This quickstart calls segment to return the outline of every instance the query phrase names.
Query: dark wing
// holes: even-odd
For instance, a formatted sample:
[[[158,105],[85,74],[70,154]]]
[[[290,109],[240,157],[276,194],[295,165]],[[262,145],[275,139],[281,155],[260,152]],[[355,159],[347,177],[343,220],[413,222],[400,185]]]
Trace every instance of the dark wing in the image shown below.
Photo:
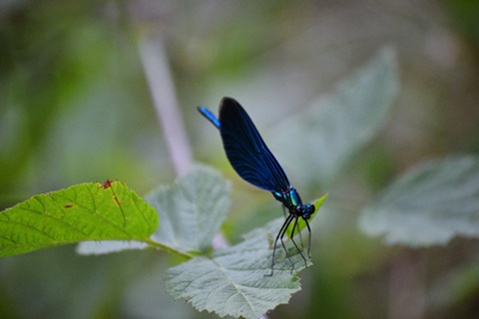
[[[249,116],[239,103],[231,98],[226,97],[221,100],[219,117],[220,127],[219,127],[225,151],[228,159],[235,170],[244,180],[258,187],[271,192],[282,192],[287,191],[290,184],[288,179],[284,171],[264,142]]]

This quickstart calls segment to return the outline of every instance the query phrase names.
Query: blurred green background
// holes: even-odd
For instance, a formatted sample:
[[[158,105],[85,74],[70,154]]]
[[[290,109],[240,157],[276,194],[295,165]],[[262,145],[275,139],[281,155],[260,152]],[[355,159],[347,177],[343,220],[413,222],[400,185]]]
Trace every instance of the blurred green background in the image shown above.
[[[452,153],[479,153],[479,2],[471,0],[447,1],[199,1],[37,1],[1,0],[0,5],[0,207],[4,209],[35,194],[60,189],[77,183],[121,179],[142,195],[159,185],[171,183],[195,160],[217,167],[234,185],[231,211],[224,230],[231,242],[238,242],[241,234],[282,213],[270,194],[253,188],[236,176],[224,156],[218,132],[197,113],[195,106],[204,105],[215,111],[222,96],[233,96],[247,109],[267,143],[276,137],[267,131],[280,128],[283,120],[335,88],[335,84],[368,61],[384,46],[391,46],[397,53],[401,86],[391,117],[381,132],[332,185],[322,186],[321,181],[290,179],[306,200],[330,192],[330,200],[342,203],[314,225],[313,265],[301,274],[303,290],[267,316],[275,318],[475,318],[479,317],[479,246],[477,240],[456,239],[444,247],[417,250],[383,246],[379,238],[368,238],[357,229],[357,213],[377,192],[404,171],[423,160]],[[161,273],[175,262],[167,253],[137,251],[92,257],[77,257],[73,247],[61,247],[0,260],[0,318],[215,318],[208,314],[195,312],[184,300],[175,301],[162,290]],[[301,165],[300,153],[296,162],[282,162],[282,154],[289,152],[286,144],[283,149],[272,149],[285,168]],[[303,167],[314,175],[314,167]]]

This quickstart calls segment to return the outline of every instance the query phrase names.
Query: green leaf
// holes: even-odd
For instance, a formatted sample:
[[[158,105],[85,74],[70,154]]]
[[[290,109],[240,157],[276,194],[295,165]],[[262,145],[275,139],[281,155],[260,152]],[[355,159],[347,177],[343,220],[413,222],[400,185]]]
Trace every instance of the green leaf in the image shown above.
[[[204,166],[196,165],[187,175],[177,181],[174,186],[161,188],[147,196],[146,200],[157,210],[160,216],[161,223],[158,229],[152,237],[155,241],[184,253],[194,253],[205,252],[210,248],[213,238],[219,231],[220,227],[228,212],[230,185],[217,171]]]
[[[479,157],[469,156],[451,156],[443,159],[433,160],[418,166],[401,177],[387,189],[377,201],[362,211],[360,219],[360,226],[365,233],[372,235],[384,235],[387,244],[403,244],[411,246],[424,246],[446,244],[453,236],[479,237]]]
[[[45,194],[37,195],[28,200],[2,212],[0,218],[0,257],[10,256],[38,249],[74,243],[89,240],[133,240],[149,242],[149,236],[156,230],[158,223],[158,215],[150,205],[144,201],[124,184],[119,182],[108,182],[104,184],[96,183],[79,184],[66,189]]]
[[[315,210],[313,214],[311,216],[308,222],[310,223],[316,215],[319,210],[329,195],[330,194],[325,194],[314,202]],[[305,222],[302,218],[298,218],[298,223],[296,227],[295,232],[296,235],[307,226]],[[286,231],[286,235],[290,238],[291,238],[291,234],[294,224],[293,222],[292,224],[290,224]]]
[[[292,274],[290,261],[285,257],[284,251],[280,244],[277,250],[277,254],[273,276],[264,276],[270,274],[272,257],[271,240],[276,234],[285,219],[281,218],[269,223],[266,227],[257,229],[244,236],[245,240],[240,244],[213,253],[211,258],[201,257],[196,257],[178,266],[168,269],[165,275],[165,288],[174,298],[184,298],[200,311],[206,310],[217,314],[222,317],[228,315],[235,317],[252,318],[258,318],[280,304],[287,303],[293,293],[301,289],[299,278]],[[295,248],[291,246],[289,253],[294,265],[294,273],[296,274],[305,267],[303,260]]]
[[[156,242],[157,247],[183,255],[190,256],[204,252],[210,248],[212,239],[219,231],[220,227],[226,216],[229,203],[229,194],[230,186],[216,170],[196,164],[185,177],[178,179],[175,184],[169,187],[162,187],[148,195],[145,199],[155,208],[160,216],[161,223],[151,239]],[[102,241],[100,242],[83,242],[79,244],[77,252],[83,254],[103,254],[132,249],[142,249],[148,246],[144,243],[120,241]]]
[[[270,135],[274,137],[266,139],[277,152],[282,163],[286,163],[290,175],[297,176],[297,180],[309,180],[320,181],[324,184],[331,183],[341,171],[354,157],[355,153],[368,143],[382,127],[387,119],[396,96],[399,90],[399,83],[395,55],[393,51],[388,49],[383,49],[369,64],[362,68],[340,83],[335,92],[330,95],[322,96],[308,109],[297,113],[281,123]],[[281,153],[287,144],[287,152]],[[302,165],[297,165],[299,160]]]

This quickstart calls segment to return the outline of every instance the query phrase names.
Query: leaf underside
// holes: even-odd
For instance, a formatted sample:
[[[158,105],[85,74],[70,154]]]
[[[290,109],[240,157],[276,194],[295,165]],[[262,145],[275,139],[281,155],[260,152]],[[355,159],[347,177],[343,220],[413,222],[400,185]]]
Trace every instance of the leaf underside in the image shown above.
[[[146,199],[158,212],[161,222],[152,239],[164,245],[185,253],[204,253],[211,247],[211,243],[214,237],[218,232],[228,212],[229,203],[230,183],[223,178],[217,171],[203,165],[195,165],[189,173],[180,179],[171,187],[163,187],[149,194]]]
[[[420,165],[408,172],[387,188],[377,201],[362,211],[360,221],[361,229],[371,235],[383,235],[387,244],[403,244],[411,246],[424,246],[446,244],[453,236],[479,237],[479,157],[471,156],[450,156],[443,159],[430,161]]]
[[[333,182],[340,174],[346,165],[354,159],[354,155],[371,140],[384,125],[389,117],[394,101],[399,91],[399,80],[395,55],[393,50],[385,48],[369,63],[343,80],[331,94],[319,96],[308,109],[295,113],[281,121],[279,125],[266,136],[268,143],[275,152],[283,165],[288,168],[288,174],[299,180],[316,182],[327,185]]]
[[[305,268],[305,262],[295,248],[289,244],[288,253],[294,265],[294,269],[279,242],[277,249],[277,256],[274,266],[273,276],[266,276],[271,273],[272,241],[284,219],[277,219],[263,228],[256,229],[245,236],[245,240],[239,244],[213,253],[211,258],[201,257],[196,257],[178,266],[168,269],[165,275],[165,285],[168,292],[175,298],[184,298],[200,311],[204,310],[217,313],[221,317],[228,315],[235,317],[258,318],[280,304],[287,303],[291,296],[301,288],[299,279],[296,275],[299,271]],[[308,260],[308,265],[312,264]]]

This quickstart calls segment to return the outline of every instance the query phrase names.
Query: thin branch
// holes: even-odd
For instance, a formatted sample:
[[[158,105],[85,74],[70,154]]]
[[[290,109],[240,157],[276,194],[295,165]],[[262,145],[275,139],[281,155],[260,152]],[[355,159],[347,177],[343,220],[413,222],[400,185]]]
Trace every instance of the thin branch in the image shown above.
[[[139,46],[139,50],[146,77],[152,97],[157,117],[162,127],[170,156],[177,176],[181,176],[185,175],[192,164],[192,158],[190,145],[186,133],[183,123],[181,112],[177,101],[173,81],[169,67],[168,61],[162,40],[158,37],[155,38],[144,36],[140,39]]]

